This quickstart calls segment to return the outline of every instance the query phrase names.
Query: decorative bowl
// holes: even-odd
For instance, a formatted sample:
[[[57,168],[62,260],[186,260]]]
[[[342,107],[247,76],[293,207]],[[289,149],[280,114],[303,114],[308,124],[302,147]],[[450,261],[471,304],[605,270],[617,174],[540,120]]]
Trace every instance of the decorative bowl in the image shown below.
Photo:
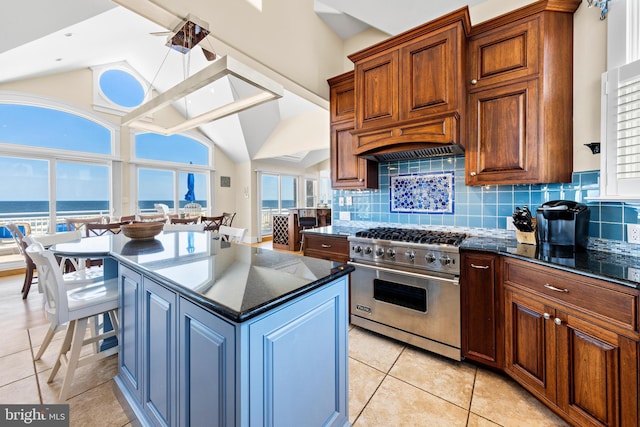
[[[133,223],[120,226],[123,234],[131,239],[136,240],[148,240],[152,239],[162,231],[164,226],[164,222],[141,222],[137,223]]]

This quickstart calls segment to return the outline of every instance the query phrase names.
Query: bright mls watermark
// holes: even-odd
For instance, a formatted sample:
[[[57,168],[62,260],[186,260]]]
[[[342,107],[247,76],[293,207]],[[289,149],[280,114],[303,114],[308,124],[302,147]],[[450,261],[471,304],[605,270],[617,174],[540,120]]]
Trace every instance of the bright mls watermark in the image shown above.
[[[32,404],[16,405],[6,405],[0,404],[0,426],[26,426],[69,427],[69,404],[36,405]]]

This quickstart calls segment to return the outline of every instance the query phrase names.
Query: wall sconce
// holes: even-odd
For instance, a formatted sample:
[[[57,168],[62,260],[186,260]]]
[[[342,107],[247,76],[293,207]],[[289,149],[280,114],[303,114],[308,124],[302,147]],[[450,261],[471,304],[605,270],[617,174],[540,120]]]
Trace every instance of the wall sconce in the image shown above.
[[[583,144],[586,146],[591,150],[593,154],[599,154],[600,152],[600,142],[591,142],[593,143]]]
[[[608,11],[608,3],[612,0],[587,0],[588,4],[589,9],[590,8],[594,6],[599,7],[601,10],[600,20],[602,20],[606,19],[606,15]]]

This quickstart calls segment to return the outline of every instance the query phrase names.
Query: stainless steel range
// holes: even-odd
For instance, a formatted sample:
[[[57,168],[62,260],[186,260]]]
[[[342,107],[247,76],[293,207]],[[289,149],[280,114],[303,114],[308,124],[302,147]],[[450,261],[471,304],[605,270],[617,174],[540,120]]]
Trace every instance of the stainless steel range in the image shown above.
[[[359,326],[457,360],[461,360],[460,303],[459,278],[460,269],[459,246],[467,234],[428,230],[379,227],[357,232],[354,236],[349,236],[351,264],[357,268],[351,275],[351,323]]]

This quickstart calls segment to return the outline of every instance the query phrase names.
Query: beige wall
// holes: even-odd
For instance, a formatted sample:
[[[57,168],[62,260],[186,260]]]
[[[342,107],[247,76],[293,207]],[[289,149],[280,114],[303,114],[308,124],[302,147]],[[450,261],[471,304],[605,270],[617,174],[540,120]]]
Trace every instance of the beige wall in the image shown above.
[[[236,194],[242,189],[241,184],[237,178],[237,165],[233,162],[217,147],[215,149],[215,161],[214,165],[215,171],[213,182],[211,183],[214,193],[214,199],[213,203],[215,208],[211,215],[220,215],[224,212],[236,212]],[[220,176],[231,177],[231,187],[220,187]],[[234,219],[233,225],[237,225],[244,224],[239,217]]]

